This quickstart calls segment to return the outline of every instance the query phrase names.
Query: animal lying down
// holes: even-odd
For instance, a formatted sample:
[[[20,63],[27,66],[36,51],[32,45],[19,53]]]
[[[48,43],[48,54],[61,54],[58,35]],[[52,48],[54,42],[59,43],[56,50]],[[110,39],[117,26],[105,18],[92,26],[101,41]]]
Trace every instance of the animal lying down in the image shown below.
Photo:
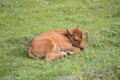
[[[44,33],[35,38],[31,43],[28,49],[28,57],[35,59],[40,59],[44,58],[48,61],[54,60],[60,58],[62,56],[74,54],[79,52],[84,49],[84,37],[83,33],[79,27],[71,29],[65,29],[67,30],[62,29],[52,30]]]

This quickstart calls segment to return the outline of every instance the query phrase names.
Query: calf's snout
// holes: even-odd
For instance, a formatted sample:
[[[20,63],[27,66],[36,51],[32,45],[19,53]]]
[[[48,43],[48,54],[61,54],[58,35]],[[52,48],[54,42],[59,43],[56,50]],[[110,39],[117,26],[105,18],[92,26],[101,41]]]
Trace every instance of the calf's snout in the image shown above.
[[[79,50],[84,50],[85,47],[83,46],[78,47],[81,49]]]

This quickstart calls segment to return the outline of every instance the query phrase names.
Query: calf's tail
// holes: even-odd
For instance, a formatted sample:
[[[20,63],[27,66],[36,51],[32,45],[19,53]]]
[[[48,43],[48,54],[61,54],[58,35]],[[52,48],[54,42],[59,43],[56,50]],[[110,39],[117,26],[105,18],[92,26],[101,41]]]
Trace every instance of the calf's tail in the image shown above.
[[[32,52],[32,48],[30,46],[28,49],[28,57],[34,59],[38,59]]]

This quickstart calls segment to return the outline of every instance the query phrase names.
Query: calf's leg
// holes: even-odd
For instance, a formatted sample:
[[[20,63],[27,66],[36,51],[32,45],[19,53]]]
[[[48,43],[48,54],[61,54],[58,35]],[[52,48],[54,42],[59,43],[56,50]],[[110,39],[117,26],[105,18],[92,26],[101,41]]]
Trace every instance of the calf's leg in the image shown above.
[[[56,53],[47,53],[45,59],[47,60],[45,61],[50,61],[55,60],[61,57],[62,56],[68,55],[65,53],[67,52],[60,52]]]
[[[80,49],[77,47],[72,47],[72,52],[69,52],[69,55],[78,53],[79,51],[80,53]]]

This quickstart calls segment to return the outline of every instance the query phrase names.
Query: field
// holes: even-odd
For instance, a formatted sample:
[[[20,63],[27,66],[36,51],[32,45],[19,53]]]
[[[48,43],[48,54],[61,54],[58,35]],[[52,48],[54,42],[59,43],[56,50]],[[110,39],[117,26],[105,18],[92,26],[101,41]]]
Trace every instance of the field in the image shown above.
[[[120,80],[120,0],[0,0],[0,80]],[[29,45],[31,40],[38,35],[46,31],[53,29],[59,29],[57,28],[63,29],[77,27],[75,26],[80,26],[85,35],[85,50],[75,55],[67,56],[51,62],[47,62],[43,59],[44,60],[34,60],[27,57],[27,49]]]

